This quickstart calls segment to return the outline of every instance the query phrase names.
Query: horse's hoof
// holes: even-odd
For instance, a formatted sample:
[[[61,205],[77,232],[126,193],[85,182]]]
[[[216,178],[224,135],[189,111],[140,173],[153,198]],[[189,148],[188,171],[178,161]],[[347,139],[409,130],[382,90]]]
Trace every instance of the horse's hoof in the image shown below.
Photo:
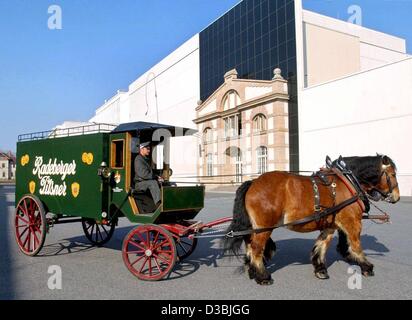
[[[315,276],[319,279],[322,280],[326,280],[330,278],[326,270],[322,270],[324,271],[315,272]]]
[[[375,274],[373,270],[367,270],[369,271],[364,271],[362,272],[363,276],[368,277],[373,277]]]
[[[274,282],[273,279],[268,279],[264,280],[258,281],[256,279],[256,282],[260,285],[266,286],[269,285],[273,285]]]

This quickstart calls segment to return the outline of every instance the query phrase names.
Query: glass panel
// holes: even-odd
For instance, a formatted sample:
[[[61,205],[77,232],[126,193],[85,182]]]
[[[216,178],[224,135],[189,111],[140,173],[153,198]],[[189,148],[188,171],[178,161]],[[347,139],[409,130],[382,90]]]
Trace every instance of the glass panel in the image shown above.
[[[240,78],[266,80],[271,80],[273,76],[273,70],[279,66],[282,70],[282,75],[289,81],[290,107],[291,124],[289,128],[297,128],[297,117],[293,117],[298,111],[296,74],[297,69],[294,1],[278,0],[243,0],[239,4],[200,33],[200,92],[201,100],[205,101],[224,81],[224,73],[236,67]],[[297,129],[290,129],[290,136],[294,138],[290,139],[291,157],[291,168],[298,169],[298,147],[299,139]],[[229,133],[229,127],[225,132]]]
[[[124,166],[124,140],[118,140],[112,142],[112,158],[111,167],[114,168],[123,168]]]

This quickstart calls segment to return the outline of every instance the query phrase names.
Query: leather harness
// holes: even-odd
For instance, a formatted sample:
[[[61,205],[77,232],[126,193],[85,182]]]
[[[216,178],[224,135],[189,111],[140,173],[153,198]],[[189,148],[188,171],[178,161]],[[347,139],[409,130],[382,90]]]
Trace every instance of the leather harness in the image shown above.
[[[367,197],[356,178],[351,171],[344,170],[340,168],[335,167],[331,168],[330,167],[331,173],[326,171],[326,169],[322,169],[311,177],[312,184],[314,192],[315,205],[314,208],[315,212],[313,214],[301,219],[293,221],[289,223],[284,223],[271,227],[238,231],[231,231],[225,235],[227,238],[231,238],[272,231],[279,228],[296,226],[306,224],[310,222],[317,221],[332,215],[335,217],[337,213],[346,207],[355,203],[358,204],[363,212],[368,212],[370,207],[368,198]],[[333,180],[332,184],[327,180],[326,176],[337,176],[344,184],[351,194],[352,197],[336,205],[334,201],[334,206],[322,210],[322,206],[320,204],[320,199],[319,188],[314,177],[318,177],[324,185],[331,187],[331,194],[335,201],[336,194],[336,184]]]

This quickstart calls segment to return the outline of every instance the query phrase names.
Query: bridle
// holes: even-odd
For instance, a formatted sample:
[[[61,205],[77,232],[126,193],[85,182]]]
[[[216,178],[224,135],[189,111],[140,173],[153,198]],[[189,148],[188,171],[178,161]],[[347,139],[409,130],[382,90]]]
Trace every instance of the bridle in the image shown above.
[[[388,168],[392,166],[390,164],[388,165],[382,165],[382,169],[383,169],[382,173],[380,175],[379,179],[380,181],[385,174],[386,180],[386,181],[389,191],[387,192],[385,192],[375,187],[374,187],[371,189],[377,192],[387,201],[391,200],[394,189],[398,188],[398,184],[397,182],[394,186],[392,183],[390,178],[390,174],[387,171]]]

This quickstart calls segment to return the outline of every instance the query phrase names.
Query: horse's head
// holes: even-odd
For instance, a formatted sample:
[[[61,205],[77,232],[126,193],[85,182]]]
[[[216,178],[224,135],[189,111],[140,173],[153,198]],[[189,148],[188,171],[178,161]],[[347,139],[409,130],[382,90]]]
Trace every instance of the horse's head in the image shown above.
[[[381,160],[379,167],[380,168],[378,184],[375,186],[374,190],[380,194],[383,199],[391,203],[397,203],[400,199],[400,192],[398,183],[396,175],[397,173],[397,169],[395,163],[387,156],[378,156]]]
[[[397,173],[397,168],[392,159],[387,156],[382,155],[378,155],[374,157],[355,157],[343,158],[348,167],[358,179],[365,191],[376,201],[383,200],[387,201],[391,203],[397,203],[400,199],[400,194],[399,187],[396,175]]]

